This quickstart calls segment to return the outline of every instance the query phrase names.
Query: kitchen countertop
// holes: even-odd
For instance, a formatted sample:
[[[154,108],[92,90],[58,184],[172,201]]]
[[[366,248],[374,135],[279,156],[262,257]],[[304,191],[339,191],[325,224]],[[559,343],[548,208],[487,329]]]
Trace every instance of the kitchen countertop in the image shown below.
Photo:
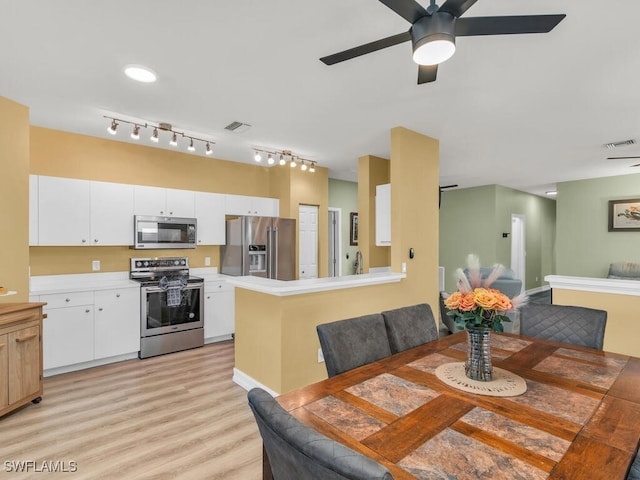
[[[34,276],[30,277],[30,296],[39,295],[62,293],[73,291],[77,292],[84,291],[102,290],[124,288],[140,288],[140,284],[134,281],[129,278],[129,272],[109,272],[107,273],[73,274],[61,275],[54,275]]]
[[[358,287],[398,282],[406,277],[406,273],[381,272],[374,273],[337,277],[329,277],[288,281],[283,281],[251,276],[226,276],[225,280],[237,287],[268,294],[276,296],[281,296],[296,295],[324,291]]]

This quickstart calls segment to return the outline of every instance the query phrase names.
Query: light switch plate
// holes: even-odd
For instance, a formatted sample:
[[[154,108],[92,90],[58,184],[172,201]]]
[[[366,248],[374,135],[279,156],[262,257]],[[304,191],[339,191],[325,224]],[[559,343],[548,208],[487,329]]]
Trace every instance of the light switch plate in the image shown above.
[[[101,264],[99,260],[96,260],[92,261],[92,270],[95,271],[100,271],[101,267]]]
[[[324,358],[323,353],[321,348],[318,348],[318,363],[320,363],[324,362]]]
[[[211,258],[209,257],[205,257],[204,261],[205,265],[206,266],[210,266],[211,264]]]

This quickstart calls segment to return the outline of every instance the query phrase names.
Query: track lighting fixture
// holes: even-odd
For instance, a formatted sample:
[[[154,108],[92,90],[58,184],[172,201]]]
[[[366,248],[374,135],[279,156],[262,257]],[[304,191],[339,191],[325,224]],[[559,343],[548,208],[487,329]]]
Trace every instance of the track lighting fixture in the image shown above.
[[[113,118],[110,126],[107,131],[112,135],[116,135],[117,131],[118,123]]]
[[[131,135],[131,139],[138,140],[140,137],[140,129],[152,129],[152,133],[150,140],[154,143],[158,143],[160,139],[160,135],[159,131],[165,131],[171,133],[171,138],[168,144],[174,147],[178,146],[178,135],[191,141],[186,149],[193,153],[196,149],[193,141],[202,141],[205,145],[205,154],[210,156],[213,152],[211,147],[215,142],[189,135],[179,131],[173,130],[172,125],[167,123],[160,123],[156,125],[140,122],[135,122],[107,116],[103,116],[111,121],[108,131],[111,135],[116,135],[118,125],[122,123],[133,125],[133,129]]]
[[[295,168],[300,163],[302,171],[308,171],[314,174],[315,170],[314,166],[317,162],[306,159],[304,159],[297,155],[292,153],[291,150],[274,150],[274,151],[258,148],[252,148],[255,153],[254,158],[258,163],[262,153],[267,155],[267,161],[268,165],[274,165],[276,162],[276,155],[279,159],[278,163],[281,167],[288,163],[291,168]],[[286,160],[288,156],[289,161]]]

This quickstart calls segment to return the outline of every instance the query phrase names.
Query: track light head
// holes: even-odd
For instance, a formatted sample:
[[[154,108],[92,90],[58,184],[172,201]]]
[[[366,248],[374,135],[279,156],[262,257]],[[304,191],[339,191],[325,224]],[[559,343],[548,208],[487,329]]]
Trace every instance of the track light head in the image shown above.
[[[206,144],[205,150],[205,154],[207,155],[211,155],[212,154],[212,150],[208,141]]]
[[[140,136],[139,131],[140,133],[140,126],[136,124],[133,129],[132,133],[131,134],[131,138],[135,140],[139,140]]]
[[[309,172],[314,173],[315,173],[315,163],[311,163],[311,166],[309,168]]]
[[[302,171],[306,171],[307,170],[307,166],[304,162],[304,160],[302,160],[301,163],[301,169]]]
[[[295,168],[297,166],[297,162],[296,164],[295,160],[293,156],[291,157],[290,166],[291,168]]]
[[[275,162],[275,160],[272,155],[269,155],[268,162],[269,165],[273,165]]]
[[[193,138],[191,138],[190,143],[190,144],[187,148],[190,152],[194,152],[195,150],[194,141],[193,143]]]
[[[170,141],[169,144],[174,147],[178,145],[177,138],[177,134],[174,132]]]
[[[284,166],[286,162],[283,155],[281,153],[279,161],[279,165]]]
[[[158,129],[156,128],[154,128],[152,135],[150,138],[151,141],[155,143],[158,143],[159,139],[158,134]]]
[[[110,126],[107,131],[112,135],[116,135],[117,131],[118,123],[113,118]]]
[[[254,156],[254,160],[257,162],[261,162],[262,158],[259,152],[257,151],[256,151]]]

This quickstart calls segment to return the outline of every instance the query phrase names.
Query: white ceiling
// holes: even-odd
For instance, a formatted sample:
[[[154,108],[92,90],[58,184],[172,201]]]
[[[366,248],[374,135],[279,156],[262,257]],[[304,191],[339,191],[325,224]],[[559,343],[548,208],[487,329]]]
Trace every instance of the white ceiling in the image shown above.
[[[637,22],[640,17],[639,0],[609,2],[590,0],[479,0],[464,16],[564,13],[568,16],[549,34],[458,38],[456,55],[440,66],[436,83],[416,85],[417,67],[412,61],[410,42],[328,67],[318,58],[409,29],[409,24],[377,0],[248,0],[218,1],[112,0],[105,2],[78,0],[0,0],[0,95],[27,105],[34,125],[108,138],[105,115],[173,124],[174,129],[215,142],[214,158],[253,163],[253,148],[287,149],[330,169],[330,177],[356,181],[357,157],[368,154],[389,158],[389,129],[401,125],[440,140],[440,183],[468,187],[494,183],[542,195],[558,181],[637,173],[639,160],[605,160],[609,155],[640,155],[640,144],[607,151],[602,144],[640,137],[640,59]],[[121,73],[126,64],[143,64],[155,70],[160,78],[154,85],[134,83]],[[253,126],[243,133],[228,133],[223,127],[236,120]],[[114,138],[129,142],[129,128]],[[162,139],[157,148],[172,148]],[[146,134],[139,142],[151,145]]]

